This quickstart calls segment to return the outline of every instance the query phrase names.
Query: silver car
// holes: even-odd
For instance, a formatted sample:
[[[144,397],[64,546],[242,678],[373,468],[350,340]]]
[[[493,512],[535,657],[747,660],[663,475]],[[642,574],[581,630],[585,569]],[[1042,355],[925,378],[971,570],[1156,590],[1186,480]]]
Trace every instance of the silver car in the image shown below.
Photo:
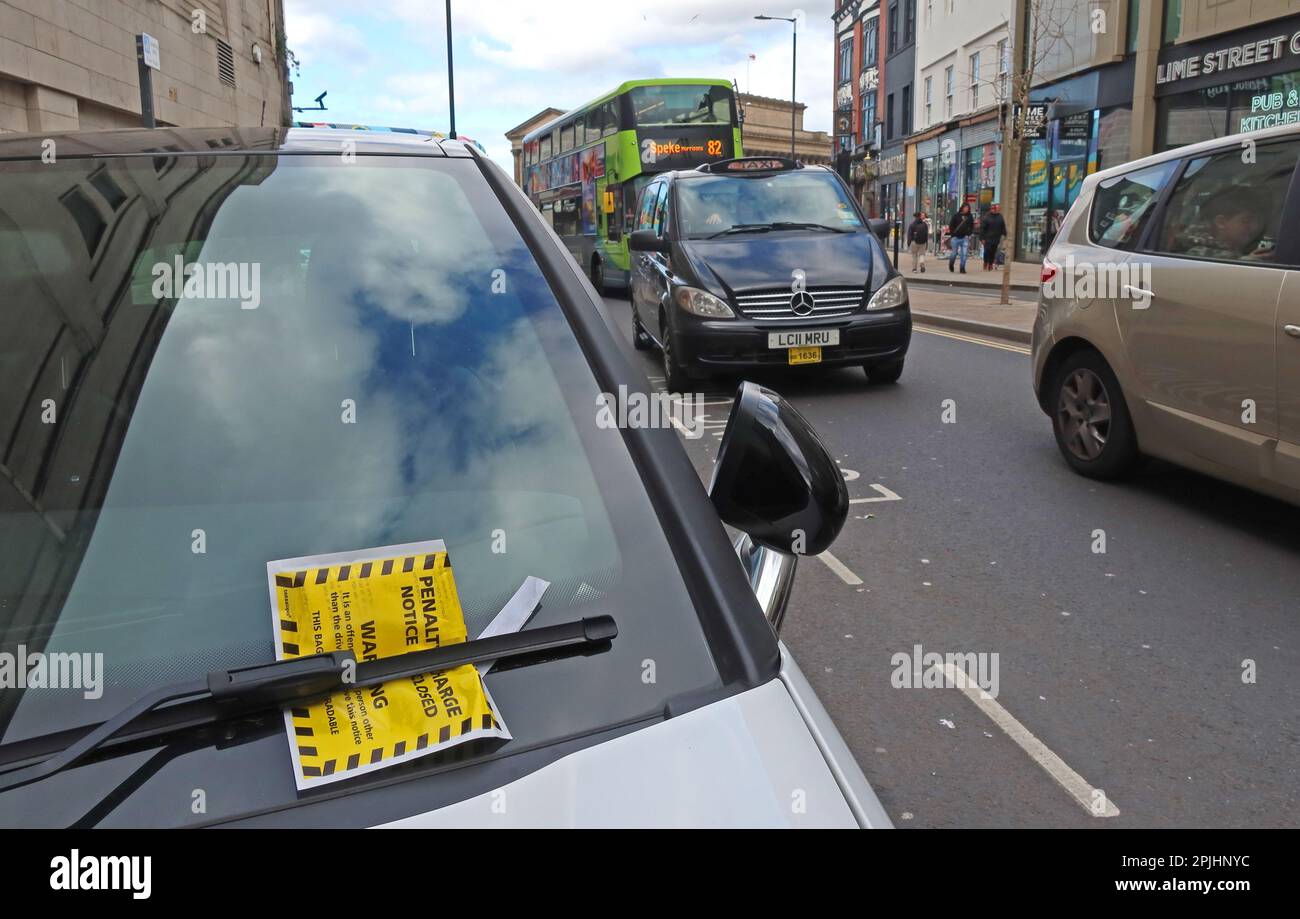
[[[1292,126],[1204,142],[1148,157],[1088,177],[1045,258],[1040,306],[1033,334],[1033,386],[1067,464],[1083,475],[1107,479],[1130,471],[1142,456],[1158,457],[1292,502],[1300,502],[1300,183],[1300,127]]]

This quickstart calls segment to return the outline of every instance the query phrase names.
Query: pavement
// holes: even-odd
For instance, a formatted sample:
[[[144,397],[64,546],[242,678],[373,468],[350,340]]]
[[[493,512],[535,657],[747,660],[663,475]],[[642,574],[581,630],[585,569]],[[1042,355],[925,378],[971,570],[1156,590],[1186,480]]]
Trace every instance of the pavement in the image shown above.
[[[897,827],[1193,827],[1300,826],[1300,742],[1295,715],[1300,709],[1300,622],[1294,598],[1300,594],[1300,530],[1288,505],[1154,461],[1124,483],[1100,483],[1072,474],[1057,451],[1049,421],[1034,400],[1025,345],[931,325],[918,317],[905,369],[897,385],[869,385],[860,368],[781,370],[745,375],[781,392],[813,424],[840,465],[853,502],[844,529],[828,554],[801,559],[782,635]],[[981,654],[996,665],[997,687],[988,700],[957,688],[908,685],[917,651],[923,654]],[[681,440],[699,475],[707,483],[739,377],[702,381],[708,411],[702,436]],[[979,291],[911,287],[914,310],[952,318],[967,312],[991,321],[995,308]],[[659,353],[632,351],[629,302],[608,298],[609,319],[631,359],[662,389]],[[1030,316],[1032,293],[1012,307]]]
[[[931,285],[915,283],[908,275],[909,300],[914,321],[919,324],[988,336],[1027,345],[1031,340],[1033,326],[1037,312],[1037,297],[1022,291],[1013,291],[1010,305],[1001,304],[1000,295],[990,295],[985,291],[969,287],[942,288]]]

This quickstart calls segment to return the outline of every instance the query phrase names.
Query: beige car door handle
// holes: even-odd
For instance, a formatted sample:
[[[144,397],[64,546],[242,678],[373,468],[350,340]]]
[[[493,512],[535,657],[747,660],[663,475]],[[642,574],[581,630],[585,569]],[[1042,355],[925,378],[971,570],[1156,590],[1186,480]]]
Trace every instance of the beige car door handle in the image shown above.
[[[1283,330],[1290,336],[1294,338],[1300,338],[1300,325],[1291,324],[1283,325]]]
[[[1154,298],[1153,292],[1142,288],[1131,285],[1125,285],[1125,291],[1129,293],[1137,295],[1140,298],[1149,300]]]

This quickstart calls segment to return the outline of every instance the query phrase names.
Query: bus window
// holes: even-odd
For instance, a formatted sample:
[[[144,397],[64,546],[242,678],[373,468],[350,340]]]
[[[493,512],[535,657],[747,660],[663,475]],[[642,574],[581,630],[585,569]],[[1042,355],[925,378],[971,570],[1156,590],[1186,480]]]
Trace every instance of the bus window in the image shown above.
[[[566,152],[574,148],[574,125],[571,123],[561,128],[560,152]]]
[[[552,155],[551,135],[549,134],[540,139],[540,159],[544,161],[550,159]]]
[[[601,125],[602,136],[607,136],[616,133],[618,129],[617,107],[618,103],[616,98],[604,104],[599,109],[602,118]]]
[[[580,197],[569,197],[555,201],[554,216],[554,227],[556,234],[562,237],[580,235],[579,219],[580,215]]]
[[[712,85],[689,85],[672,84],[634,87],[629,93],[637,125],[672,124],[717,124],[731,122],[731,94],[729,88]]]
[[[584,129],[583,140],[584,144],[589,144],[599,140],[601,136],[600,122],[601,116],[600,114],[602,106],[588,113],[584,122]]]

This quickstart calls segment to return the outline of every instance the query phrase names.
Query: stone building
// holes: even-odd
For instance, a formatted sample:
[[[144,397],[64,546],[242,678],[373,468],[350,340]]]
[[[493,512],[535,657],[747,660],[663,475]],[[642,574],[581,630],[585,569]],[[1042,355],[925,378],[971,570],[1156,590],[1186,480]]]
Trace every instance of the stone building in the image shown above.
[[[132,127],[141,125],[141,102],[135,36],[144,32],[158,41],[160,69],[153,71],[153,107],[159,126],[275,126],[287,124],[291,115],[282,0],[41,0],[0,0],[0,131],[42,133]]]
[[[791,145],[791,102],[784,100],[742,93],[737,96],[737,103],[742,121],[742,148],[746,156],[764,155],[789,156]],[[795,158],[805,163],[830,165],[832,157],[832,140],[829,133],[803,130],[803,122],[806,105],[798,102],[795,113]]]

